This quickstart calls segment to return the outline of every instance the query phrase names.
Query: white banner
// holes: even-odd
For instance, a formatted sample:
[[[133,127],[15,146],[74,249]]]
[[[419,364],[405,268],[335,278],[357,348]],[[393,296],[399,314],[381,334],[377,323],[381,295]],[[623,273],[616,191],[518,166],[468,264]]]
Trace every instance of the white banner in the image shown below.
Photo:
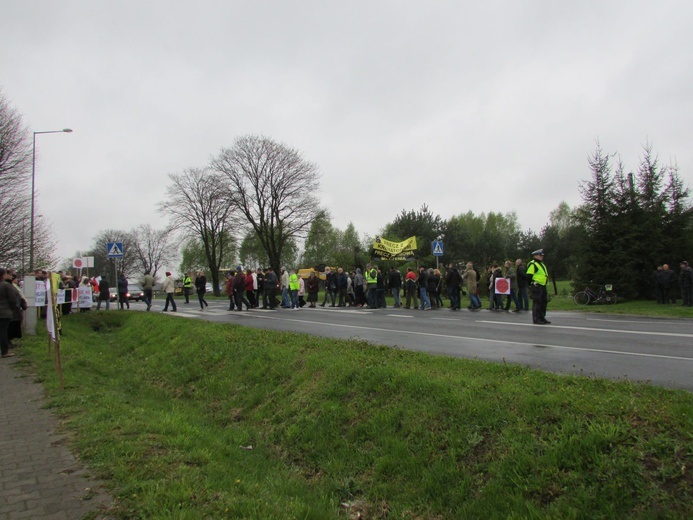
[[[88,309],[92,307],[93,303],[93,295],[92,297],[93,292],[91,286],[79,286],[78,290],[79,300],[79,308],[84,308]]]
[[[40,280],[36,280],[35,287],[35,307],[41,307],[46,306],[47,286],[47,281]]]
[[[54,310],[51,304],[48,308],[46,314],[46,324],[47,330],[51,338],[55,341],[56,339],[56,334],[54,316]],[[43,284],[47,294],[50,294],[50,280],[46,280],[45,282],[40,282]],[[64,299],[64,293],[63,296]]]

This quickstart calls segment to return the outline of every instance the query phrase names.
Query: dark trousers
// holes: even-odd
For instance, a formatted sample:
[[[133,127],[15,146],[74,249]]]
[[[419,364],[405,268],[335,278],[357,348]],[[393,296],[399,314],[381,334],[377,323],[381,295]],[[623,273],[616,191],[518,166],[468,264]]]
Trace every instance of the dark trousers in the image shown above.
[[[537,284],[531,286],[533,303],[532,308],[532,313],[533,323],[540,323],[545,321],[548,299],[546,286]]]
[[[200,305],[201,309],[208,305],[205,299],[205,292],[198,291],[197,296],[198,294],[198,298]]]
[[[9,318],[4,319],[0,319],[0,347],[1,355],[6,355],[9,351],[9,347],[8,330],[10,322]]]
[[[276,299],[276,289],[267,289],[265,293],[266,299],[267,299],[267,303],[270,309],[275,309],[277,304]],[[267,307],[267,304],[263,306]]]
[[[406,296],[405,303],[405,308],[410,308],[413,299],[413,308],[418,308],[418,302],[417,289],[415,284],[407,284],[405,291]]]
[[[176,303],[175,302],[173,293],[166,293],[166,297],[165,306],[163,310],[167,312],[169,304],[170,302],[173,311],[177,311]]]
[[[372,284],[367,286],[367,294],[366,294],[368,306],[370,308],[377,308],[377,289],[376,285]]]
[[[523,310],[529,310],[529,299],[526,285],[525,287],[519,287],[518,292],[518,297],[520,304],[520,308]]]
[[[189,298],[191,290],[192,289],[188,287],[184,287],[183,292],[184,292],[185,302],[186,304],[189,303]]]
[[[152,289],[144,289],[143,291],[144,295],[143,297],[143,301],[147,304],[148,308],[151,307],[153,299],[153,293]]]
[[[682,290],[683,305],[688,306],[693,306],[693,286],[682,286],[681,290]]]
[[[505,309],[506,311],[510,309],[511,301],[515,304],[515,310],[520,310],[520,304],[516,295],[516,290],[511,288],[510,290],[510,294],[506,296],[506,300]]]
[[[129,301],[127,297],[127,293],[119,293],[119,305],[120,309],[123,309],[125,305],[126,305],[128,310],[130,308]]]
[[[354,290],[355,292],[355,303],[358,305],[363,305],[366,303],[365,300],[363,286],[361,285],[359,286],[355,286]]]
[[[236,310],[241,311],[243,308],[243,304],[245,304],[247,309],[251,306],[248,300],[244,298],[243,291],[244,290],[239,289],[234,293],[235,299]]]
[[[448,288],[448,296],[450,300],[450,308],[455,309],[460,309],[460,286],[453,286]]]
[[[247,291],[246,290],[246,295],[251,307],[255,307],[257,306],[256,299],[256,295],[255,291],[251,290]]]

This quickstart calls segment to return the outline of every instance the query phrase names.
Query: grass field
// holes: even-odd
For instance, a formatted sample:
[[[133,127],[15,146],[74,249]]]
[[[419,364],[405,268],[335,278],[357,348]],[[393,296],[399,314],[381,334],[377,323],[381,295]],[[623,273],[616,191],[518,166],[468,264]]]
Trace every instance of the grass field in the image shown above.
[[[60,392],[44,337],[25,338],[21,361],[44,383],[52,406],[63,419],[78,454],[111,486],[119,504],[112,514],[115,518],[243,518],[264,519],[395,518],[399,519],[524,518],[693,518],[693,395],[632,383],[553,375],[514,366],[425,355],[351,341],[341,341],[135,312],[90,313],[65,317],[62,356],[67,388]]]

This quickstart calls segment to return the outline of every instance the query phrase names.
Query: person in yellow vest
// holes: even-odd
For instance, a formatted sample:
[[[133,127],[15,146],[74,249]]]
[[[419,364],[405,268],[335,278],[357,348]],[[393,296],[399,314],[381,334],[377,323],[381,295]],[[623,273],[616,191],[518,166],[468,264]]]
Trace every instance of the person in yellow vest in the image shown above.
[[[377,283],[378,273],[377,266],[372,266],[367,263],[366,268],[364,275],[365,277],[368,308],[373,309],[378,308],[377,293]]]
[[[191,273],[186,273],[186,274],[183,281],[183,288],[185,300],[185,304],[189,304],[189,298],[193,284],[193,279],[192,281]]]
[[[289,277],[289,287],[291,298],[291,310],[299,310],[299,302],[298,295],[300,287],[300,283],[298,273],[298,269],[296,268]]]
[[[532,307],[532,315],[533,323],[541,325],[550,324],[546,318],[546,314],[548,299],[547,291],[548,275],[548,271],[543,261],[544,257],[544,253],[543,248],[532,252],[533,258],[528,264],[526,271],[527,278],[530,284],[532,298],[533,302]]]

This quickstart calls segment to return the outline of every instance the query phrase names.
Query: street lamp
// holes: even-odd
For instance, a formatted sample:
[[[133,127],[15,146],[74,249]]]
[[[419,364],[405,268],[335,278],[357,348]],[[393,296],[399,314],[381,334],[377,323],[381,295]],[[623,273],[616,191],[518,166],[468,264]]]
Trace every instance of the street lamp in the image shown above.
[[[65,129],[53,131],[43,131],[33,132],[32,172],[31,197],[31,209],[30,232],[30,245],[29,272],[34,272],[34,238],[35,216],[35,162],[36,140],[36,136],[39,134],[62,133],[71,133],[73,130],[69,128],[65,128]]]

